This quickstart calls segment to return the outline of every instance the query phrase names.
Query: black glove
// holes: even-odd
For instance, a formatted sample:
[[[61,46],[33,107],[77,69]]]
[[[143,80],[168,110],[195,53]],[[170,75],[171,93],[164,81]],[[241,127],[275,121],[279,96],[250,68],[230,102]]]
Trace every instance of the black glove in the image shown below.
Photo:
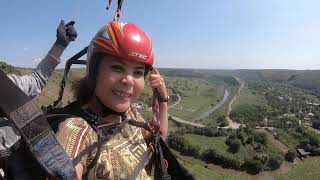
[[[73,21],[68,22],[65,26],[64,23],[64,22],[62,19],[57,29],[57,39],[54,45],[64,48],[66,48],[71,41],[75,41],[75,40],[77,37],[77,33],[74,27],[75,22]]]

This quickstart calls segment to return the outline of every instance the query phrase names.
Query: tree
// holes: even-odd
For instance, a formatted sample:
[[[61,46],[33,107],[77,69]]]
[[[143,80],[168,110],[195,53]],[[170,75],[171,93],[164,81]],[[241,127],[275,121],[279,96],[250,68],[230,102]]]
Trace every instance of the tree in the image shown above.
[[[289,149],[287,153],[285,155],[285,160],[289,162],[293,162],[296,156],[296,151],[292,149]]]
[[[274,170],[279,168],[283,161],[283,157],[280,155],[271,155],[268,160],[267,165],[270,169],[270,170]]]
[[[267,154],[261,153],[257,153],[259,154],[254,155],[253,159],[256,160],[258,160],[262,163],[260,164],[265,164],[269,158]]]
[[[246,143],[248,144],[252,144],[253,143],[253,139],[254,139],[252,135],[250,135],[247,139]]]
[[[219,126],[221,127],[224,127],[229,125],[228,121],[225,119],[222,121],[221,122]]]
[[[268,144],[267,143],[267,137],[265,133],[260,132],[256,132],[255,134],[254,132],[254,141],[258,143],[260,143],[264,145]]]
[[[219,123],[223,122],[226,118],[226,116],[219,116],[217,119],[218,124]]]
[[[262,169],[263,165],[259,160],[253,159],[246,159],[244,165],[243,163],[243,167],[248,173],[252,174],[256,174],[259,173]]]
[[[320,121],[318,119],[314,119],[312,122],[312,127],[316,129],[320,129]]]
[[[217,163],[216,158],[217,160],[217,152],[213,149],[208,149],[204,151],[201,155],[201,159],[204,161],[208,162]]]
[[[176,150],[181,151],[184,149],[187,144],[186,138],[185,140],[183,137],[176,133],[171,133],[173,134],[170,134],[168,138],[168,142],[169,146]]]
[[[246,133],[241,130],[240,130],[236,132],[237,136],[237,138],[241,140],[242,144],[245,144],[247,140],[247,135],[245,134]]]
[[[320,141],[317,135],[315,134],[309,134],[308,137],[310,141],[310,144],[315,146],[319,147]]]
[[[234,153],[238,152],[241,146],[241,141],[239,139],[229,138],[224,142],[229,146],[229,150]]]
[[[192,156],[196,158],[200,156],[199,155],[200,147],[198,146],[194,146],[187,143],[184,147],[185,148],[181,150],[182,154]]]

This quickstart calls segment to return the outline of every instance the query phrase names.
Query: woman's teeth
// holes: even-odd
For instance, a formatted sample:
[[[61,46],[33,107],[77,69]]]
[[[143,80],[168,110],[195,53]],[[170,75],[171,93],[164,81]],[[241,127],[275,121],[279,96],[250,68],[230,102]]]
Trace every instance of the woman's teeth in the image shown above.
[[[130,97],[131,94],[129,93],[122,92],[118,91],[114,91],[116,95],[120,96],[121,97],[127,98]]]

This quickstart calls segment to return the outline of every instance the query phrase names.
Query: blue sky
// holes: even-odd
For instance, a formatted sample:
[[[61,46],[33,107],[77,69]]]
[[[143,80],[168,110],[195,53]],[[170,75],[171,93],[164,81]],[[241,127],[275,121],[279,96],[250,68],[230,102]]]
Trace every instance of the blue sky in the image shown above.
[[[144,29],[149,35],[153,41],[156,58],[156,66],[160,67],[183,68],[243,69],[320,69],[320,1],[316,0],[204,0],[200,1],[190,0],[124,0],[123,9],[121,20],[125,22],[133,22]],[[91,38],[100,27],[112,19],[116,5],[115,0],[110,11],[105,10],[107,0],[69,0],[39,1],[31,0],[25,1],[12,0],[2,2],[0,8],[1,27],[0,32],[0,60],[18,66],[34,67],[46,53],[55,40],[56,29],[61,19],[76,21],[76,26],[79,36],[76,42],[72,43],[65,52],[63,59],[68,58],[89,44]]]

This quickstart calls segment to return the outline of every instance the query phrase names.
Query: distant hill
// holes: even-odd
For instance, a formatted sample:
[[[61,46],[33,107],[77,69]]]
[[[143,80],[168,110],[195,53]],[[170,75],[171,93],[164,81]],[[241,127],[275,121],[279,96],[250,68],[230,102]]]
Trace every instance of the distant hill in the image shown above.
[[[318,94],[320,94],[320,71],[304,71],[303,73],[292,75],[288,80],[289,83],[295,86],[306,89],[315,91]]]
[[[236,75],[242,79],[247,80],[265,80],[274,81],[291,84],[291,85],[305,89],[310,90],[318,94],[320,94],[320,70],[275,70],[269,69],[271,70],[235,70],[235,75]]]
[[[239,77],[240,79],[247,80],[256,81],[265,80],[274,81],[291,84],[291,85],[313,91],[319,95],[320,95],[320,70],[283,70],[275,69],[257,70],[245,69],[233,70],[211,69],[185,69],[163,68],[159,68],[161,73],[167,76],[179,77],[183,77],[202,78],[207,79],[224,81],[225,83],[233,85],[237,83],[234,77]],[[5,73],[11,73],[20,75],[31,71],[27,69],[20,68],[16,68],[11,65],[7,64],[3,62],[0,62],[0,69],[4,70]],[[86,69],[83,68],[79,69],[74,69],[79,73],[71,73],[73,77],[69,78],[72,82],[74,77],[84,75]],[[57,70],[57,74],[55,77],[57,82],[61,80],[63,73],[63,69],[59,69],[61,70]]]

